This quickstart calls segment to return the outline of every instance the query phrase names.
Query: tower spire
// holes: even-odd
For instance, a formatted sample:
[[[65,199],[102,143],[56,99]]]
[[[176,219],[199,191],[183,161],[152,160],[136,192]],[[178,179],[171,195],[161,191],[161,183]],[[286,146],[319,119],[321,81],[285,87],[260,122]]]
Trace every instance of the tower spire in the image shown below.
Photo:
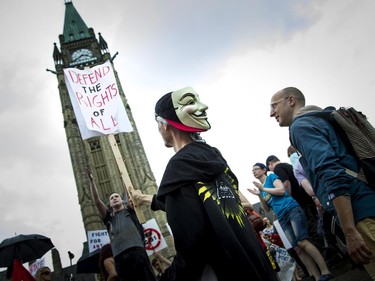
[[[63,33],[64,43],[66,43],[83,39],[91,38],[93,34],[90,34],[89,29],[86,24],[83,20],[80,15],[75,8],[71,0],[65,0],[65,7],[66,5],[65,13],[64,28]]]
[[[75,178],[78,198],[82,215],[83,224],[86,231],[100,231],[106,228],[98,213],[94,203],[91,199],[89,179],[87,175],[88,166],[96,180],[99,193],[102,198],[107,198],[115,191],[119,192],[125,188],[118,162],[121,157],[126,166],[133,186],[149,194],[157,192],[157,185],[143,147],[132,113],[113,63],[117,53],[112,57],[108,51],[108,44],[99,32],[99,40],[96,39],[93,28],[87,26],[73,5],[72,0],[64,0],[66,8],[63,34],[59,34],[60,48],[54,43],[53,56],[56,71],[48,70],[57,76],[59,93],[64,121],[63,123]],[[83,140],[78,124],[76,114],[73,109],[72,103],[64,76],[64,69],[75,67],[79,69],[100,65],[110,60],[118,89],[118,93],[120,97],[133,128],[132,132],[124,132],[114,135],[115,142],[110,141],[107,137],[93,137]],[[164,213],[153,213],[149,208],[144,211],[146,221],[155,218],[169,247],[162,251],[167,251],[169,257],[173,252],[173,240],[166,226],[166,218]],[[114,143],[116,143],[121,155],[114,155],[111,150]]]

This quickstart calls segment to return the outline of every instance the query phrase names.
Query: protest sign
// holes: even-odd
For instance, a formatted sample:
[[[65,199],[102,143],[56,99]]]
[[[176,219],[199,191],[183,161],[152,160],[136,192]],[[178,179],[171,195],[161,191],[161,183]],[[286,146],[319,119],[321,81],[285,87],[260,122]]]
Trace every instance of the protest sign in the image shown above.
[[[45,265],[45,259],[43,256],[41,259],[37,259],[37,260],[30,264],[29,265],[29,271],[31,274],[31,275],[35,276],[36,273],[38,269],[44,267]]]
[[[65,81],[83,141],[91,137],[111,134],[123,132],[131,132],[132,128],[123,104],[116,81],[111,63],[108,61],[103,64],[81,70],[77,68],[68,68],[64,69],[64,75]]]
[[[287,281],[291,281],[293,278],[294,272],[296,267],[296,263],[295,261],[290,255],[286,249],[275,244],[271,243],[266,239],[263,239],[263,240],[267,246],[267,247],[273,255],[274,258],[280,269],[281,270],[277,273],[280,279],[280,280]]]
[[[159,228],[155,219],[150,219],[152,220],[149,220],[145,223],[143,225],[145,236],[146,251],[149,256],[156,252],[158,252],[163,249],[167,247],[166,241],[165,240]]]
[[[87,234],[87,238],[89,250],[90,253],[100,248],[106,244],[110,243],[110,239],[107,230],[97,230],[95,231],[88,231]]]

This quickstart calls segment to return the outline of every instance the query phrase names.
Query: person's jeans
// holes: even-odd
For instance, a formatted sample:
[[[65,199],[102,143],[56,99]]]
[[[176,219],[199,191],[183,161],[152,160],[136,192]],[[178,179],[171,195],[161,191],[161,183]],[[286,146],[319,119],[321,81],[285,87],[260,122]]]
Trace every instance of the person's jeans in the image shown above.
[[[293,248],[298,246],[298,242],[309,238],[308,233],[308,227],[306,218],[304,212],[300,206],[296,206],[289,210],[289,212],[284,215],[279,221],[281,226]]]

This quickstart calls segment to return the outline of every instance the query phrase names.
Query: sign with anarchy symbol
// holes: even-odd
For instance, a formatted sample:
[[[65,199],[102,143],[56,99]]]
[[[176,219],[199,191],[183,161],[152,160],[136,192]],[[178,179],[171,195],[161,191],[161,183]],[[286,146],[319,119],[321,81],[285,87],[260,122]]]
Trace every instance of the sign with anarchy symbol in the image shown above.
[[[149,229],[144,229],[144,231],[147,243],[146,245],[146,249],[149,250],[154,250],[160,245],[161,241],[161,233],[160,233],[156,230],[152,228],[147,228]]]
[[[145,247],[148,255],[152,255],[155,252],[157,252],[167,247],[166,241],[165,241],[163,236],[157,224],[155,219],[152,219],[143,224],[145,239]]]

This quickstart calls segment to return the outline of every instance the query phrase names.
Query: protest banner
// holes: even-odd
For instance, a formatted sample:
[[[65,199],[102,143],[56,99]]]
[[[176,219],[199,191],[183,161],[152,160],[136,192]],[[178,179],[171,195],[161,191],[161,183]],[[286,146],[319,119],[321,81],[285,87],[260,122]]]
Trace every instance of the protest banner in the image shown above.
[[[65,81],[81,134],[82,140],[97,136],[107,136],[117,163],[121,177],[125,186],[128,191],[132,184],[122,157],[113,134],[123,132],[132,132],[132,127],[126,112],[120,96],[120,92],[116,82],[113,69],[109,60],[104,63],[91,68],[87,67],[82,70],[75,68],[68,68],[64,69],[64,75]],[[140,223],[145,223],[144,215],[136,200],[128,193],[132,199],[135,211]]]
[[[68,68],[64,69],[64,75],[65,81],[83,141],[91,137],[111,134],[123,132],[131,132],[132,128],[120,96],[120,92],[118,88],[111,63],[108,61],[103,64],[81,70],[76,68]]]

